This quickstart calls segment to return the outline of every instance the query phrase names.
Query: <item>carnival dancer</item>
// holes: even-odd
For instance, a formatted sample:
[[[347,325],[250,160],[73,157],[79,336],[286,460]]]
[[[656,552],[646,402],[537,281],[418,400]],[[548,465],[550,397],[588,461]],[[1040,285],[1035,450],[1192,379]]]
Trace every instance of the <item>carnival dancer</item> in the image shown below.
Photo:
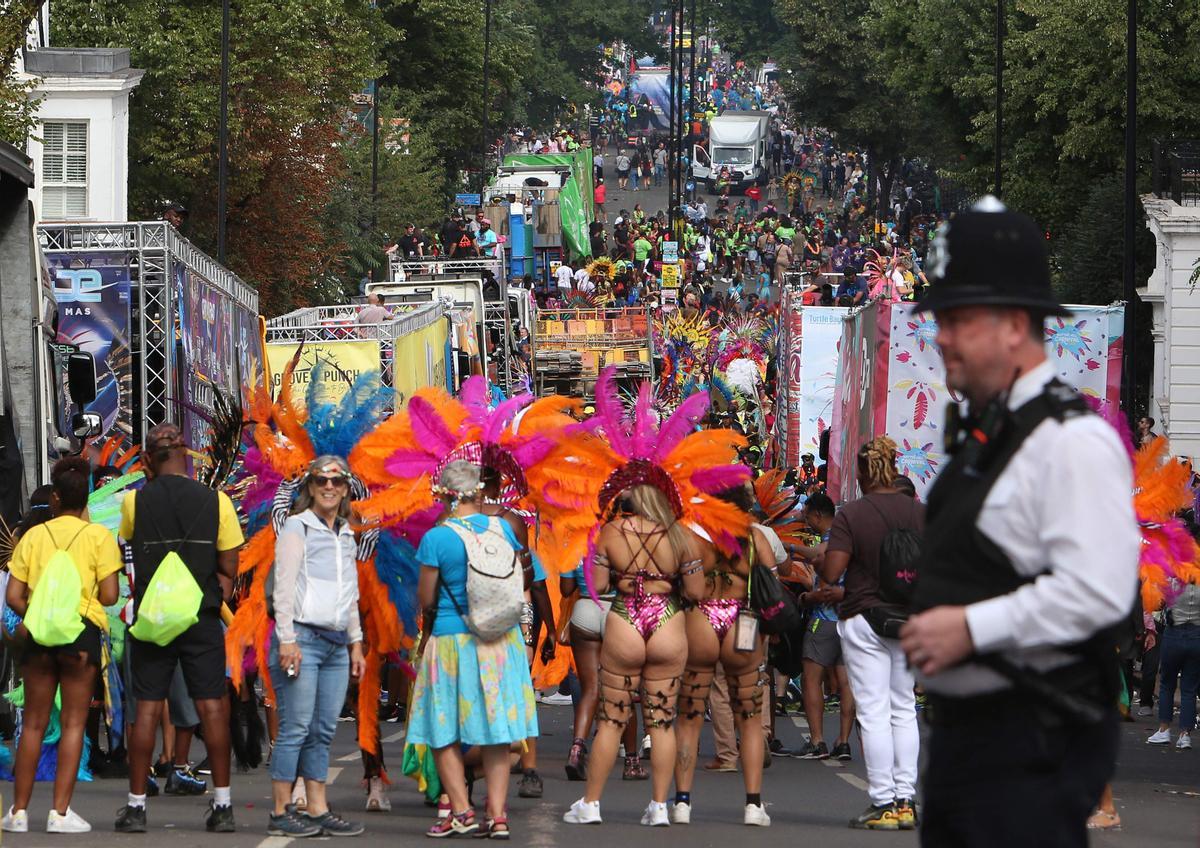
[[[694,431],[709,407],[707,396],[693,395],[658,427],[650,384],[641,384],[631,417],[627,417],[616,391],[613,369],[605,369],[596,386],[596,417],[563,439],[561,447],[537,467],[529,488],[538,493],[546,537],[561,547],[566,563],[583,561],[590,595],[613,584],[618,593],[608,617],[601,654],[599,723],[585,793],[563,817],[568,823],[595,823],[601,821],[599,798],[616,754],[619,737],[632,712],[635,694],[641,691],[643,716],[652,738],[652,799],[641,820],[645,825],[669,825],[666,802],[675,754],[673,726],[680,676],[683,670],[685,631],[679,611],[679,582],[685,593],[699,598],[704,583],[682,521],[700,525],[727,553],[736,550],[737,535],[746,533],[750,517],[712,495],[748,480],[749,470],[734,461],[744,440],[728,430]]]
[[[692,540],[693,548],[698,551],[704,586],[702,594],[686,607],[687,658],[679,702],[680,718],[676,732],[678,754],[675,766],[676,791],[671,819],[678,824],[690,824],[692,811],[691,792],[706,704],[719,661],[726,677],[729,699],[740,737],[740,750],[746,797],[743,824],[768,827],[770,819],[760,798],[766,739],[762,727],[762,719],[765,672],[765,646],[757,630],[758,620],[747,603],[750,569],[756,562],[772,570],[777,562],[769,540],[759,527],[751,527],[746,536],[738,539],[741,551],[733,556],[723,554],[707,541],[698,537]],[[722,497],[748,513],[754,508],[754,498],[747,486],[724,493]]]
[[[377,372],[362,373],[340,399],[326,396],[323,388],[335,382],[324,378],[329,365],[321,361],[314,369],[303,404],[293,397],[292,375],[301,355],[299,350],[284,370],[278,397],[273,400],[265,386],[256,387],[247,405],[246,447],[241,468],[246,476],[240,506],[248,518],[251,537],[237,564],[242,592],[226,637],[226,658],[233,686],[242,687],[247,667],[257,669],[268,702],[276,699],[268,662],[275,621],[266,590],[273,568],[277,539],[304,487],[311,462],[320,455],[349,456],[349,470],[363,467],[364,475],[350,473],[348,498],[356,504],[364,503],[370,494],[365,473],[378,471],[361,449],[383,427],[385,408],[392,391],[382,386]],[[368,810],[384,811],[390,807],[384,790],[387,780],[379,739],[378,702],[381,670],[388,660],[398,661],[398,652],[410,646],[416,629],[416,576],[415,547],[399,535],[387,534],[384,549],[377,555],[380,527],[369,523],[357,532],[354,556],[358,585],[358,614],[363,634],[364,665],[358,683],[358,740],[363,756]],[[302,780],[296,788],[296,800],[302,797]]]
[[[459,399],[438,388],[419,389],[406,406],[362,439],[351,455],[351,463],[373,489],[371,496],[358,505],[365,517],[380,523],[388,543],[381,546],[377,560],[395,561],[388,572],[410,574],[405,582],[413,583],[408,563],[417,568],[416,545],[422,545],[431,527],[442,517],[444,504],[432,491],[449,463],[462,460],[494,470],[491,504],[481,503],[489,512],[503,512],[502,522],[516,539],[518,527],[527,537],[526,516],[533,513],[525,501],[530,489],[524,474],[557,445],[551,435],[574,421],[563,412],[577,404],[557,396],[535,400],[527,393],[491,407],[485,379],[475,376],[464,383]],[[557,686],[570,666],[570,651],[555,652],[552,648],[543,652],[552,662],[538,682]],[[405,759],[415,765],[433,758],[431,743],[417,742],[410,732]],[[533,567],[522,540],[514,548]],[[539,672],[543,657],[537,656],[534,665],[535,677]],[[503,824],[495,830],[496,838],[507,832]],[[542,548],[542,558],[553,551]],[[421,566],[433,565],[422,559]]]
[[[587,777],[588,749],[586,740],[590,737],[599,699],[600,654],[608,613],[616,596],[614,587],[595,598],[587,597],[582,563],[576,570],[561,578],[561,592],[571,605],[569,624],[562,644],[570,646],[581,690],[575,706],[573,723],[574,738],[564,767],[569,781],[585,781]],[[621,740],[626,752],[622,779],[627,780],[642,780],[650,777],[641,762],[636,716],[631,716]]]
[[[932,731],[924,783],[923,843],[929,845],[1086,846],[1086,820],[1114,770],[1118,731],[1116,703],[1120,683],[1114,627],[1130,614],[1136,589],[1140,539],[1133,506],[1131,463],[1112,429],[1090,410],[1077,393],[1058,380],[1044,350],[1044,317],[1069,313],[1053,298],[1043,230],[1030,219],[987,197],[940,230],[932,254],[933,289],[917,308],[934,312],[938,322],[937,344],[947,368],[947,385],[970,400],[970,423],[958,425],[954,456],[933,487],[912,615],[902,630],[901,646],[929,696]],[[996,809],[1021,811],[1019,815],[994,815]]]
[[[435,838],[474,833],[481,829],[468,798],[462,746],[481,746],[488,797],[484,830],[490,838],[508,839],[509,831],[505,801],[508,789],[510,745],[537,734],[536,707],[518,621],[514,619],[507,634],[488,642],[469,627],[468,569],[470,558],[464,535],[504,540],[514,561],[520,544],[506,521],[481,513],[482,485],[479,466],[462,459],[445,465],[434,490],[446,508],[443,522],[426,533],[416,555],[422,566],[418,592],[421,605],[433,622],[414,687],[412,709],[407,734],[409,744],[423,744],[432,748],[442,786],[451,799],[450,815],[437,821],[426,833]]]
[[[364,833],[363,825],[344,819],[329,808],[326,797],[329,751],[351,677],[360,679],[365,665],[358,605],[358,576],[354,567],[356,543],[352,522],[350,471],[345,459],[328,455],[316,458],[309,467],[296,500],[276,542],[273,601],[276,626],[271,642],[269,665],[279,718],[279,730],[270,766],[275,807],[269,816],[268,834],[281,837],[356,836]],[[296,778],[304,779],[306,804],[303,813],[288,808]]]

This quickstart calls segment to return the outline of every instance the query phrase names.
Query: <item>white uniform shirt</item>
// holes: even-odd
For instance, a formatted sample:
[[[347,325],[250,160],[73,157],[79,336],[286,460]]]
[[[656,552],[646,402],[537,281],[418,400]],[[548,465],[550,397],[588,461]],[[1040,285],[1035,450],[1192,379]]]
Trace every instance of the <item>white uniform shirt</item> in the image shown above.
[[[558,267],[555,273],[556,277],[557,287],[564,291],[569,291],[572,285],[573,275],[573,269],[568,265],[564,263]]]
[[[1100,629],[1117,623],[1130,612],[1135,596],[1141,537],[1133,508],[1132,464],[1114,428],[1097,415],[1085,415],[1058,421],[1052,418],[1042,422],[1022,444],[988,494],[976,526],[1007,555],[1018,574],[1036,579],[1007,594],[967,606],[967,623],[977,652],[1001,652],[1010,661],[1042,671],[1077,661],[1079,657],[1052,647],[1080,643]],[[1005,678],[976,664],[966,663],[933,677],[917,676],[928,692],[965,697],[1009,687]],[[1055,375],[1050,362],[1044,362],[1014,383],[1008,406],[1014,410],[1034,398]]]

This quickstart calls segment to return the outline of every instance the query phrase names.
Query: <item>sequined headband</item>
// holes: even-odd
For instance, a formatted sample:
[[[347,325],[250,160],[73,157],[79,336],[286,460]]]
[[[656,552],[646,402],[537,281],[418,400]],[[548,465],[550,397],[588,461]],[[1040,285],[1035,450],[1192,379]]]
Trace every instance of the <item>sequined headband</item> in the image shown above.
[[[656,464],[643,460],[631,460],[611,473],[599,492],[599,505],[602,512],[607,510],[610,504],[621,494],[632,487],[640,485],[649,485],[661,492],[666,498],[676,518],[683,518],[683,507],[679,491],[668,473]]]

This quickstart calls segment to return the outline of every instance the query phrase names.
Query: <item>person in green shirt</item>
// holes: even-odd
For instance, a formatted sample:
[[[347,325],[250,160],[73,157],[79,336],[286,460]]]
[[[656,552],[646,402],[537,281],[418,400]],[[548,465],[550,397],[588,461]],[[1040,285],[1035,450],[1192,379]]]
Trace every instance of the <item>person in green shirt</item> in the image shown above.
[[[740,199],[734,211],[733,216],[735,223],[742,224],[746,222],[749,218],[749,210],[744,199]]]
[[[652,243],[646,239],[645,235],[639,232],[633,245],[634,251],[634,258],[643,271],[644,271],[650,256],[653,249]]]

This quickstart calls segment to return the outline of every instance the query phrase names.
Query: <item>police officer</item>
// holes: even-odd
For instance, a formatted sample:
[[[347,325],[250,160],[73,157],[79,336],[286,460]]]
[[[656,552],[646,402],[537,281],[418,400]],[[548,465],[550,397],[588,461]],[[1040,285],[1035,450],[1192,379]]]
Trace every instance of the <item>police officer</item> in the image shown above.
[[[933,287],[918,309],[935,313],[948,386],[969,400],[969,417],[957,423],[953,456],[929,495],[923,555],[919,563],[913,615],[902,630],[902,647],[929,697],[930,751],[924,782],[922,841],[925,846],[1086,846],[1086,821],[1116,763],[1118,675],[1115,629],[1127,619],[1135,597],[1140,536],[1132,507],[1132,466],[1115,430],[1091,412],[1076,392],[1058,381],[1044,351],[1044,318],[1069,314],[1052,296],[1043,234],[1033,221],[988,197],[941,229],[931,255]]]

